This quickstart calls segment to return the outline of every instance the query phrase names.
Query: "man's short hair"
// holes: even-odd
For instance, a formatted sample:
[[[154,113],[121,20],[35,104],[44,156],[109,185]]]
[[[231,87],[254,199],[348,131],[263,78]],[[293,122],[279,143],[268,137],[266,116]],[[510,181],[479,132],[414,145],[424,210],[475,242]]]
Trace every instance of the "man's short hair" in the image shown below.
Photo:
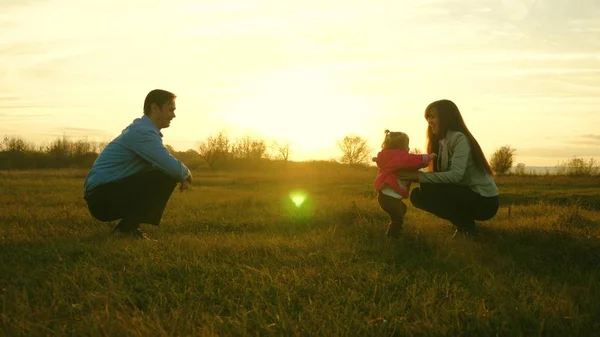
[[[177,97],[175,94],[168,91],[159,89],[156,89],[149,92],[146,97],[144,103],[144,114],[147,115],[151,112],[151,108],[152,104],[157,104],[160,108],[164,105],[172,101]]]

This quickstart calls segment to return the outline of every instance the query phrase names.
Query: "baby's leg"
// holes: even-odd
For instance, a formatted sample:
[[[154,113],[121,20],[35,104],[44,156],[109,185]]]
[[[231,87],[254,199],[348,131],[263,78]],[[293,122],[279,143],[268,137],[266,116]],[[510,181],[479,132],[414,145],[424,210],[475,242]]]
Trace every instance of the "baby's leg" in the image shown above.
[[[388,214],[390,218],[390,222],[387,230],[386,235],[390,237],[396,237],[400,235],[403,229],[404,217],[406,213],[407,208],[402,199],[398,199],[384,194],[380,192],[378,194],[378,202],[381,208]]]

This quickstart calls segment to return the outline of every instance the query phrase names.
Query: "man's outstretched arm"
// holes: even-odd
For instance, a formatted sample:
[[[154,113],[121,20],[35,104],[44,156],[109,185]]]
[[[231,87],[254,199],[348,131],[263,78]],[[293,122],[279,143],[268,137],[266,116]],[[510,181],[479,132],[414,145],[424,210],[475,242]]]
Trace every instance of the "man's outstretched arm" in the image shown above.
[[[180,161],[171,155],[168,150],[164,145],[159,135],[150,131],[133,131],[129,138],[128,137],[126,146],[136,153],[138,155],[165,173],[181,182],[188,181],[186,182],[191,183],[192,178],[190,170]]]

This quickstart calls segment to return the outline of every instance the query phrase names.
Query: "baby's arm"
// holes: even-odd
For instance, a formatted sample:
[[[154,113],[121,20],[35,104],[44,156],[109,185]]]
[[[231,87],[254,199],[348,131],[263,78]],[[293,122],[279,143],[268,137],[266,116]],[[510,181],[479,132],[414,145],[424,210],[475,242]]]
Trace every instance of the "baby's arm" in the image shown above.
[[[395,164],[396,170],[417,170],[424,167],[428,166],[431,159],[430,155],[424,154],[407,154],[406,156],[402,157],[400,161]]]

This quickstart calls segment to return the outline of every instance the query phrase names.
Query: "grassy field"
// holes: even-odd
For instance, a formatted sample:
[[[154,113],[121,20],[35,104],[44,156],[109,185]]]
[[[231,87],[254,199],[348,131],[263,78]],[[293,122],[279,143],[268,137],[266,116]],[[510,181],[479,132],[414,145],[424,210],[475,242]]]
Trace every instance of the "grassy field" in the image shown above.
[[[396,241],[383,239],[387,218],[378,208],[371,185],[374,170],[312,164],[299,164],[266,172],[195,173],[195,186],[182,194],[175,190],[160,227],[141,227],[157,242],[115,238],[108,234],[113,225],[92,220],[81,196],[85,171],[64,170],[0,172],[0,336],[153,336],[243,335],[453,336],[595,336],[600,332],[600,178],[530,177],[499,177],[502,205],[495,219],[483,223],[484,231],[477,237],[453,237],[450,224],[409,206],[405,235]],[[290,196],[299,204],[302,194],[307,197],[298,208]]]

